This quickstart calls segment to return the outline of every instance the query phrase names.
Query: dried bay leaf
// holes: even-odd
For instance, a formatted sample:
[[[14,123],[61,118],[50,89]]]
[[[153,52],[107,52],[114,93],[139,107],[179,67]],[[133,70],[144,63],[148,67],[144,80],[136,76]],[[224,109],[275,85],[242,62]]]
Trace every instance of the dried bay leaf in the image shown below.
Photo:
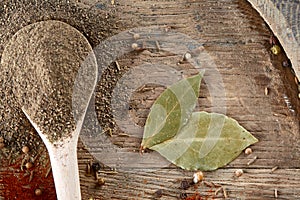
[[[214,170],[227,164],[237,157],[246,147],[259,141],[245,129],[239,125],[237,121],[222,114],[202,112],[196,112],[192,113],[198,99],[200,84],[202,78],[201,74],[195,76],[179,81],[163,92],[153,105],[147,119],[144,131],[144,135],[141,147],[143,149],[148,148],[156,151],[172,163],[184,169],[191,170]]]
[[[161,143],[174,137],[188,121],[195,107],[199,94],[200,85],[202,77],[202,73],[199,74],[180,81],[174,84],[163,92],[158,98],[153,105],[149,114],[145,125],[143,138],[141,146],[142,149],[149,148],[156,145]]]
[[[237,157],[246,147],[259,141],[245,129],[239,125],[237,121],[222,114],[202,112],[196,112],[191,115],[188,123],[182,128],[178,134],[171,139],[165,140],[149,148],[158,152],[172,163],[184,169],[191,170],[214,170],[227,164]],[[222,124],[222,127],[213,125],[218,124]]]

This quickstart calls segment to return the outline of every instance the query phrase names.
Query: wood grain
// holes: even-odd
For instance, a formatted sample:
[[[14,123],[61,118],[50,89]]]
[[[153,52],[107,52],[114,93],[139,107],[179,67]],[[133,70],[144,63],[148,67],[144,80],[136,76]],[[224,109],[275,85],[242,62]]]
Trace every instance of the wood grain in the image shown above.
[[[128,24],[128,28],[156,25],[164,26],[185,34],[204,44],[205,49],[213,58],[222,76],[226,93],[226,102],[227,114],[237,120],[260,140],[253,148],[254,153],[249,156],[242,155],[223,169],[205,173],[206,181],[221,184],[226,190],[229,198],[238,199],[270,199],[274,198],[276,188],[280,199],[292,199],[299,198],[299,124],[299,100],[297,100],[297,86],[292,81],[294,76],[280,65],[285,58],[283,55],[275,56],[270,53],[268,41],[271,33],[258,14],[247,2],[243,1],[137,1],[118,2],[117,8],[121,9],[121,22]],[[210,199],[224,199],[222,191],[215,195],[216,188],[211,188],[202,183],[185,191],[180,190],[180,180],[192,177],[192,173],[171,166],[154,172],[124,172],[114,175],[98,174],[108,180],[106,185],[99,189],[92,189],[86,177],[82,176],[81,181],[85,189],[84,194],[105,199],[155,199],[155,191],[159,189],[164,190],[161,199],[178,199],[182,192],[191,195],[199,192],[202,197]],[[152,51],[119,59],[118,63],[122,66],[136,67],[145,62],[174,65],[174,59],[180,62],[180,56],[169,55],[164,53]],[[146,100],[136,105],[133,115],[142,126],[152,104],[160,89],[147,93],[136,93],[131,101]],[[212,111],[211,97],[207,86],[204,82],[201,87],[198,110]],[[133,151],[138,150],[140,139],[126,139],[122,141],[123,147]],[[243,176],[239,178],[234,178],[234,171],[239,168],[245,171]],[[188,75],[190,68],[183,64],[178,66]],[[256,155],[258,159],[248,167],[247,163]],[[94,147],[92,153],[97,153],[101,148]],[[271,169],[279,165],[279,169],[271,173]],[[265,95],[264,89],[269,87],[269,94]],[[293,106],[288,108],[287,97]],[[128,145],[132,142],[136,142],[136,145]],[[84,164],[80,167],[83,171]],[[142,73],[136,77],[142,77]]]
[[[125,1],[115,1],[116,17],[117,21],[114,28],[104,33],[105,37],[114,31],[119,32],[137,27],[157,26],[187,35],[200,43],[213,59],[222,78],[226,94],[225,98],[215,98],[215,100],[225,100],[226,114],[234,118],[257,138],[259,142],[252,146],[253,153],[247,156],[243,154],[227,166],[213,172],[204,172],[206,184],[202,182],[185,190],[180,188],[182,179],[192,179],[193,172],[182,170],[172,165],[152,171],[144,170],[137,171],[133,170],[112,172],[108,169],[104,169],[97,175],[104,178],[106,183],[102,186],[98,186],[94,176],[86,176],[86,166],[102,148],[93,137],[90,142],[94,142],[94,147],[88,151],[81,140],[78,145],[78,158],[82,195],[82,199],[178,199],[183,192],[189,195],[199,194],[203,199],[225,199],[222,191],[215,193],[219,186],[214,186],[208,183],[216,183],[227,190],[228,199],[274,199],[275,188],[278,192],[278,199],[300,199],[300,128],[299,119],[300,103],[298,97],[298,88],[294,81],[294,76],[289,69],[282,67],[282,61],[286,59],[284,53],[277,56],[272,55],[270,51],[269,37],[272,33],[258,13],[251,6],[246,0],[143,0],[127,0]],[[127,66],[132,69],[146,63],[172,66],[187,76],[194,72],[193,66],[185,62],[180,63],[183,55],[176,55],[157,50],[145,50],[129,54],[117,59],[120,66]],[[145,119],[154,100],[165,89],[156,85],[153,90],[142,92],[135,92],[130,103],[136,105],[130,114],[137,124],[143,126]],[[129,151],[139,156],[138,149],[141,141],[140,137],[120,137],[121,131],[114,131],[107,141],[118,145],[124,152]],[[208,83],[204,81],[201,85],[201,92],[198,102],[197,110],[211,111],[216,108],[222,110],[224,106],[213,105]],[[90,24],[86,21],[84,25],[78,25],[79,29],[86,35],[94,48],[101,42],[96,39],[100,27],[92,24],[95,28],[92,32],[84,33]],[[90,0],[75,2],[78,7],[93,9],[98,1]],[[235,169],[244,169],[244,174],[238,178],[234,177]],[[65,13],[64,21],[70,21],[74,27],[78,21],[71,21]],[[246,165],[254,156],[258,158],[250,165]],[[162,189],[162,196],[158,198],[155,192]],[[118,159],[114,154],[109,155],[111,160]],[[265,95],[265,87],[269,87],[269,94]],[[155,165],[154,160],[148,160],[148,163]],[[277,170],[270,172],[274,166],[278,166]],[[207,79],[215,76],[207,74]],[[293,46],[299,53],[299,47]],[[145,74],[137,74],[138,78]],[[107,163],[106,159],[99,162]],[[4,188],[0,187],[0,193]]]

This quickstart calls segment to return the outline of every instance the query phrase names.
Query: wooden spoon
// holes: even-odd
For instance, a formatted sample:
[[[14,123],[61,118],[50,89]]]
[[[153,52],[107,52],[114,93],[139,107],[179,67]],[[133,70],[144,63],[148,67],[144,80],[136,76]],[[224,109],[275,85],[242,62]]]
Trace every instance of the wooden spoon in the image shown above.
[[[2,55],[1,64],[3,71],[9,77],[14,96],[18,105],[22,105],[22,110],[44,142],[49,153],[55,185],[58,200],[74,200],[81,199],[79,176],[77,161],[77,144],[78,138],[86,113],[87,109],[95,88],[97,81],[97,70],[96,58],[88,41],[79,31],[67,24],[59,21],[49,20],[28,25],[17,32],[6,46]]]
[[[77,200],[81,199],[80,186],[79,175],[77,161],[77,143],[81,125],[79,123],[75,130],[75,131],[71,133],[72,137],[64,138],[59,141],[54,143],[50,142],[46,135],[42,132],[38,126],[31,118],[22,106],[22,110],[45,144],[49,154],[51,163],[52,171],[54,179],[56,191],[57,199],[60,200]]]

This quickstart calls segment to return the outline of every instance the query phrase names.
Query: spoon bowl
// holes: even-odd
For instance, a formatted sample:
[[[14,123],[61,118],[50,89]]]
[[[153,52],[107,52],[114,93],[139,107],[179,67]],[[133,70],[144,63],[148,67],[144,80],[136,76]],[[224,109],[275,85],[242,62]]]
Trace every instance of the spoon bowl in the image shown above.
[[[92,96],[97,82],[97,70],[96,58],[88,41],[79,31],[67,24],[56,20],[49,20],[35,23],[27,26],[17,32],[6,46],[3,52],[1,60],[1,65],[4,73],[6,73],[12,88],[14,97],[17,105],[21,105],[22,110],[45,144],[50,158],[57,196],[57,200],[74,200],[81,199],[79,176],[77,160],[77,144],[80,131]]]

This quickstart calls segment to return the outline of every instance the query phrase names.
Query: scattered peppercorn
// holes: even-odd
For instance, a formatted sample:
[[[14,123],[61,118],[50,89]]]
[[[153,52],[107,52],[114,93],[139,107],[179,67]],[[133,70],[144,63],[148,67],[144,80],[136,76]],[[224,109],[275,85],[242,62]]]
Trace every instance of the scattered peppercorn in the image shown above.
[[[203,172],[199,171],[199,172],[194,173],[193,177],[193,181],[195,184],[203,180],[204,176]]]
[[[95,180],[98,180],[98,173],[101,168],[101,166],[99,162],[95,162],[91,164],[91,173],[95,178]]]
[[[235,172],[235,176],[238,177],[242,176],[244,172],[243,171],[242,169],[237,169]]]
[[[5,146],[5,144],[1,142],[0,145],[0,149],[4,148]]]
[[[136,40],[140,38],[140,35],[136,33],[133,35],[134,40],[135,39]]]
[[[181,181],[181,183],[180,188],[184,190],[186,190],[191,186],[191,182],[185,179]]]
[[[38,196],[42,195],[42,190],[38,188],[35,190],[35,195]]]
[[[94,162],[92,165],[92,171],[94,172],[98,172],[101,168],[101,166],[99,162]]]
[[[271,48],[271,50],[274,55],[278,55],[281,51],[280,47],[277,45],[273,45]]]
[[[282,62],[282,66],[285,67],[291,67],[291,63],[290,60],[286,60]]]
[[[29,169],[33,167],[33,164],[31,162],[27,162],[25,165],[26,168]]]
[[[131,45],[132,49],[137,50],[138,50],[138,44],[136,43],[134,43]]]
[[[99,186],[101,186],[105,184],[105,179],[103,178],[98,178],[97,182]]]
[[[246,148],[245,150],[245,154],[248,155],[250,155],[252,153],[252,149],[250,148]]]
[[[29,152],[29,147],[27,146],[23,146],[22,148],[22,152],[26,154]]]
[[[163,196],[163,190],[161,189],[159,189],[154,192],[156,193],[154,193],[156,198],[159,198]]]
[[[192,57],[190,53],[185,53],[184,56],[184,60],[188,60],[192,58],[190,57]]]

